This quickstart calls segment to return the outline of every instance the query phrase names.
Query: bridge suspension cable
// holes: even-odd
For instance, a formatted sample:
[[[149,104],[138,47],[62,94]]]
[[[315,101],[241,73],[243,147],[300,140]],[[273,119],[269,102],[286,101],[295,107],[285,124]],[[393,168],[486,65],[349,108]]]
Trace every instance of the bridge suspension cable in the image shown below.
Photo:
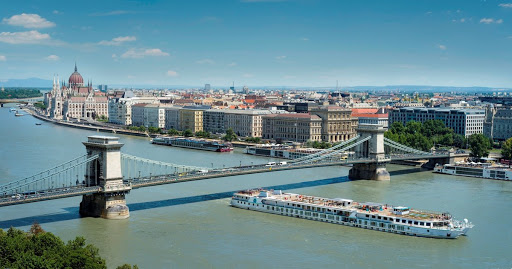
[[[313,154],[307,155],[293,160],[290,162],[296,163],[301,162],[301,161],[313,158],[335,150],[339,148],[357,140],[357,139],[361,137],[358,135],[348,140],[342,142],[332,147]]]
[[[80,159],[84,159],[88,156],[85,154],[83,155],[78,157],[61,164],[55,166],[51,168],[28,177],[14,181],[1,185],[0,186],[0,190],[1,190],[12,185],[14,185],[18,184],[22,182],[26,182],[35,180],[36,177],[51,173],[58,170],[60,168],[62,168],[74,162],[79,162]]]
[[[369,136],[358,141],[353,144],[347,146],[343,148],[324,155],[318,156],[314,158],[301,161],[293,164],[298,164],[312,162],[324,159],[339,153],[347,150],[361,144],[366,141],[370,140],[372,138]]]
[[[409,147],[408,147],[390,139],[386,138],[384,138],[384,144],[389,146],[393,148],[409,152],[410,153],[414,153],[427,155],[431,155],[430,153],[419,150]]]
[[[59,170],[49,169],[43,172],[37,174],[39,177],[32,176],[25,179],[16,181],[1,187],[0,192],[5,193],[13,193],[25,191],[29,191],[34,192],[56,188],[65,187],[74,186],[80,184],[79,175],[84,175],[87,164],[95,160],[100,156],[97,155],[91,156],[80,162],[80,159],[88,156],[85,155],[65,163],[68,165]],[[74,175],[76,172],[76,182]],[[56,167],[63,167],[60,165]],[[76,161],[76,163],[72,162]]]
[[[150,177],[154,176],[174,174],[193,171],[208,170],[207,168],[194,166],[189,166],[170,163],[152,160],[131,155],[122,153],[121,157],[123,165],[123,175],[125,179],[139,178],[148,176]]]

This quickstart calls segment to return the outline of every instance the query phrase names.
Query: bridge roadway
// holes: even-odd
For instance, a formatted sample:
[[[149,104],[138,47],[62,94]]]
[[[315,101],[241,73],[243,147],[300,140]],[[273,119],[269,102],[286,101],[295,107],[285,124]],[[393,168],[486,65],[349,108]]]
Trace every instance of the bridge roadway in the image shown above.
[[[125,183],[135,189],[165,184],[179,183],[184,182],[223,177],[270,172],[331,166],[346,165],[357,163],[365,163],[376,162],[376,160],[368,158],[359,158],[357,159],[351,159],[336,161],[319,161],[311,163],[279,165],[270,167],[264,164],[251,166],[231,167],[211,170],[207,172],[194,171],[181,176],[176,174],[172,174],[131,179],[125,179]],[[97,186],[88,186],[79,185],[69,187],[36,191],[35,193],[26,194],[6,195],[0,196],[0,207],[51,200],[102,192],[115,192],[115,189],[109,189],[105,190],[101,187]],[[425,155],[402,155],[391,158],[391,160],[401,160],[426,159]],[[446,157],[449,155],[434,155],[437,157]]]

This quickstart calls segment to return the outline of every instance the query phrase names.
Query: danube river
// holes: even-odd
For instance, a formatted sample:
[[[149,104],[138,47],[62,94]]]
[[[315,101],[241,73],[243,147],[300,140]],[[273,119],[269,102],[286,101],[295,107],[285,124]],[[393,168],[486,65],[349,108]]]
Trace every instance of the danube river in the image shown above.
[[[0,228],[4,229],[13,226],[27,230],[33,221],[41,223],[44,229],[54,233],[66,240],[83,235],[88,242],[97,246],[111,268],[124,263],[137,264],[141,268],[199,267],[228,268],[407,268],[512,268],[512,182],[442,175],[409,167],[389,165],[392,177],[390,182],[360,181],[348,181],[348,167],[331,167],[239,176],[151,187],[134,190],[126,197],[132,216],[126,220],[109,220],[79,217],[78,210],[81,197],[71,198],[0,208]],[[426,210],[448,211],[458,219],[467,218],[475,224],[468,236],[452,240],[417,238],[237,209],[229,206],[229,197],[225,193],[249,188],[282,185],[287,191],[325,197],[338,197],[408,206]],[[85,153],[85,149],[81,142],[98,133],[58,126],[44,122],[39,126],[34,124],[40,121],[30,116],[17,117],[7,108],[0,108],[0,183],[20,179]],[[270,159],[245,155],[238,149],[231,153],[218,153],[151,145],[149,139],[121,136],[120,141],[125,144],[121,151],[134,155],[161,161],[207,167],[236,166],[268,162]]]

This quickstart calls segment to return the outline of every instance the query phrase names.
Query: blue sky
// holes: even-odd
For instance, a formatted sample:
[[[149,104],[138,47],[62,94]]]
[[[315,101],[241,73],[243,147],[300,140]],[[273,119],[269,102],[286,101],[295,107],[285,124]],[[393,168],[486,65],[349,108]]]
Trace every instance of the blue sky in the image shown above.
[[[37,77],[51,79],[54,73],[67,80],[73,69],[75,60],[85,80],[92,79],[95,84],[111,84],[198,85],[227,86],[234,80],[236,85],[301,86],[333,86],[339,79],[339,84],[345,86],[370,85],[430,85],[512,87],[512,0],[494,1],[419,1],[272,0],[192,1],[4,1],[0,10],[0,79]]]

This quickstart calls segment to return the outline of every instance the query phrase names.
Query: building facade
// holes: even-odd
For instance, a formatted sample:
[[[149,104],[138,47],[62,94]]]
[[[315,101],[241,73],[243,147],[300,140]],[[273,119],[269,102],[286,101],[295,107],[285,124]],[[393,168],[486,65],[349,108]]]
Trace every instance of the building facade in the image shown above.
[[[298,114],[294,113],[292,114],[276,114],[266,115],[262,117],[263,122],[262,139],[268,139],[286,141],[304,142],[311,141],[322,141],[322,119],[316,115],[312,115],[308,113],[300,113]]]
[[[166,107],[165,110],[165,129],[169,130],[172,129],[179,130],[180,128],[179,123],[180,125],[180,116],[179,118],[180,113],[179,112],[180,108],[178,107]]]
[[[109,122],[117,124],[128,125],[126,126],[132,125],[132,106],[136,104],[157,104],[159,100],[155,97],[135,97],[132,91],[127,91],[123,93],[121,98],[113,98],[109,100],[109,111],[108,109],[109,117]]]
[[[216,109],[209,109],[204,111],[203,112],[203,127],[205,131],[212,133],[226,133],[225,112],[224,110]]]
[[[52,90],[45,94],[44,101],[47,107],[46,114],[52,118],[64,120],[77,119],[94,119],[101,116],[108,117],[108,99],[105,94],[98,91],[93,90],[91,81],[85,86],[83,78],[77,70],[77,67],[75,63],[75,68],[68,80],[68,84],[62,83],[54,78]]]
[[[419,108],[407,107],[405,108],[395,108],[389,111],[389,122],[390,126],[394,122],[401,122],[405,125],[410,121],[424,122],[428,120],[440,120],[444,122],[446,126],[454,130],[455,133],[468,137],[473,134],[479,133],[483,133],[483,124],[485,117],[485,111],[477,109],[456,109],[434,108]]]
[[[319,116],[322,120],[322,140],[324,141],[333,143],[338,142],[345,141],[354,137],[357,135],[356,129],[357,125],[357,118],[354,118],[350,115],[352,114],[351,109],[348,109],[336,106],[324,106],[320,107],[311,109],[311,114]]]
[[[225,126],[226,130],[232,128],[237,136],[246,137],[262,137],[262,133],[263,125],[262,116],[265,115],[270,114],[270,111],[266,110],[239,110],[231,109],[229,110],[224,110],[225,116]]]
[[[190,130],[193,132],[203,131],[203,110],[205,109],[191,108],[184,108],[186,107],[179,109],[179,130]]]
[[[483,131],[484,135],[493,139],[497,141],[503,141],[508,139],[512,137],[512,106],[501,106],[489,105],[486,110],[485,120],[483,124]]]

